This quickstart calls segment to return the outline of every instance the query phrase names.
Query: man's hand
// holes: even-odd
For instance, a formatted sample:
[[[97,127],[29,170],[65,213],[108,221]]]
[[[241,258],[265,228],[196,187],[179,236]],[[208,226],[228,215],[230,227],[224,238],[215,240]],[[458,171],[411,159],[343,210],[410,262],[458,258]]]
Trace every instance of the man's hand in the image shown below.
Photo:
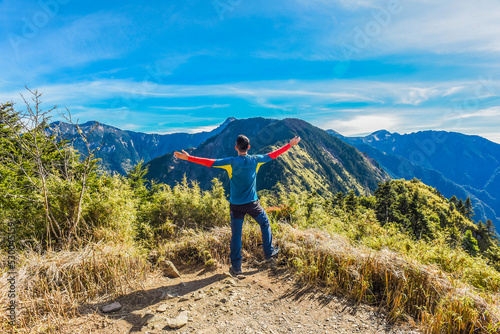
[[[182,153],[180,152],[174,152],[174,155],[178,158],[182,160],[188,160],[189,154],[183,150],[182,149]]]
[[[297,137],[295,137],[290,141],[290,145],[293,146],[297,145],[300,142],[301,138],[296,136]]]

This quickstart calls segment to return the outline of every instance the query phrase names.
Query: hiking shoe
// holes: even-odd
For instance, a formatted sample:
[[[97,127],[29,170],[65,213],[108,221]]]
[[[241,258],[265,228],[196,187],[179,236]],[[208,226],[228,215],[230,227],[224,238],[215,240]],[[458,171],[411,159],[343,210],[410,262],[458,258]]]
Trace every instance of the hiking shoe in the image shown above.
[[[265,260],[265,261],[269,263],[274,261],[274,263],[278,255],[279,251],[279,246],[276,245],[274,248],[272,253],[270,257]]]
[[[279,251],[279,246],[275,246],[272,253],[270,257],[259,263],[262,266],[273,269],[274,271],[277,267],[277,259]]]
[[[234,277],[237,277],[238,275],[242,275],[242,270],[237,270],[235,269],[231,266],[229,269],[230,274]]]

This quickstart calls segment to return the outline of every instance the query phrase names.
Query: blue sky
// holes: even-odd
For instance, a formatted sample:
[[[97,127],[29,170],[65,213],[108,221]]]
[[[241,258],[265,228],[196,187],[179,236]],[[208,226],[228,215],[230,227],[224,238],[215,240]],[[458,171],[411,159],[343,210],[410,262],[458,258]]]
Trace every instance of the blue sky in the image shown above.
[[[45,108],[55,105],[68,108],[80,122],[95,120],[124,129],[146,132],[168,133],[178,131],[192,132],[212,129],[229,117],[243,118],[260,116],[277,118],[298,117],[324,129],[333,129],[345,135],[364,135],[380,129],[403,133],[425,130],[445,130],[480,135],[500,144],[500,2],[496,0],[441,0],[437,1],[421,0],[298,0],[276,1],[222,0],[210,1],[93,1],[59,0],[22,1],[5,0],[0,3],[1,54],[0,101],[12,100],[22,109],[19,93],[25,93],[24,86],[42,91]]]

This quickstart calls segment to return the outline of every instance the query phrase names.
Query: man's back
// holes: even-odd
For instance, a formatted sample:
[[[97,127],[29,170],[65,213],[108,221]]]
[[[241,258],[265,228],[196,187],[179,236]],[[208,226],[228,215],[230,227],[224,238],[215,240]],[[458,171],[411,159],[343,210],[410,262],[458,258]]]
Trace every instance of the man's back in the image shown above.
[[[290,143],[273,152],[262,155],[248,155],[247,152],[250,147],[249,140],[246,136],[240,135],[237,139],[235,148],[238,152],[238,156],[221,159],[210,159],[191,156],[186,151],[174,153],[177,158],[183,159],[209,167],[221,168],[227,170],[230,180],[230,205],[231,227],[231,236],[230,253],[231,265],[230,272],[236,275],[242,273],[241,268],[241,260],[242,262],[241,249],[242,225],[246,214],[250,215],[260,224],[262,235],[262,245],[266,261],[270,260],[278,254],[279,247],[274,248],[272,244],[272,236],[269,219],[265,211],[259,203],[256,190],[256,176],[261,165],[276,158],[281,154],[285,152],[291,147],[298,144],[300,137],[293,138]]]
[[[273,159],[267,154],[265,155],[238,155],[237,157],[233,157],[215,160],[212,167],[227,169],[230,180],[230,203],[237,204],[243,204],[252,202],[257,200],[256,181],[256,175],[261,165]]]
[[[232,157],[221,159],[210,159],[191,156],[184,152],[187,160],[209,167],[221,168],[227,170],[230,180],[230,203],[235,204],[245,204],[258,200],[256,188],[256,175],[261,165],[276,158],[290,148],[292,144],[288,144],[273,152],[262,155],[256,155],[240,154],[236,157]],[[184,157],[179,152],[177,156]]]

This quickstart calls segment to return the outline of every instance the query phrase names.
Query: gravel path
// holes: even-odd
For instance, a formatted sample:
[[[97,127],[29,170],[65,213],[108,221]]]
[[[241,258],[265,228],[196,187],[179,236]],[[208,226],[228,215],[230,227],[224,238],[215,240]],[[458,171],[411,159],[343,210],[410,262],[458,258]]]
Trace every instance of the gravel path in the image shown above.
[[[416,333],[420,332],[408,323],[389,325],[385,319],[385,315],[373,307],[362,304],[358,305],[336,296],[332,296],[313,288],[308,288],[296,281],[294,277],[284,269],[280,269],[276,272],[266,269],[243,267],[244,275],[240,279],[231,277],[221,269],[211,271],[180,268],[182,276],[174,279],[154,275],[144,283],[146,288],[105,303],[119,302],[123,307],[118,311],[104,314],[101,310],[105,304],[86,305],[81,308],[82,316],[71,320],[63,329],[63,333],[203,333],[207,334],[216,333]]]

